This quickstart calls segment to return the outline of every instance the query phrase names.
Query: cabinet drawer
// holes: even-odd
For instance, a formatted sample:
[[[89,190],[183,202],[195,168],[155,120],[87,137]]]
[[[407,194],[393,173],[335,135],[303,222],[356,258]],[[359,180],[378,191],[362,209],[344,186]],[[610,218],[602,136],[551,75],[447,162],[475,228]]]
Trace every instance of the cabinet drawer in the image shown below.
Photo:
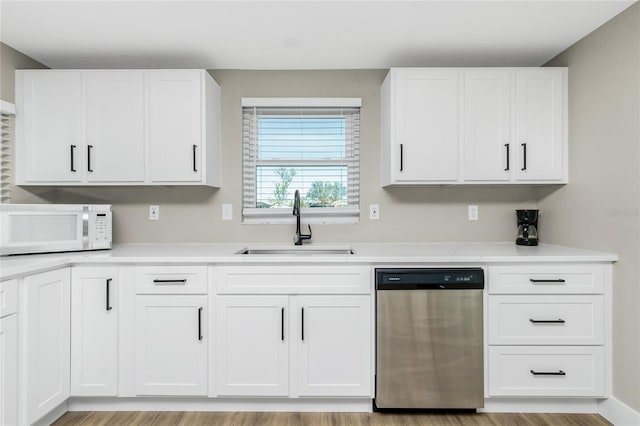
[[[323,266],[244,266],[240,267],[232,266],[215,268],[215,278],[217,293],[222,294],[301,294],[320,293],[343,294],[371,294],[371,269],[366,266],[343,266],[325,265]]]
[[[145,266],[136,268],[136,294],[207,294],[207,270],[206,266]]]
[[[506,347],[494,346],[489,348],[489,396],[534,396],[601,397],[605,396],[604,366],[604,349],[600,347]]]
[[[604,286],[604,271],[602,265],[534,265],[489,267],[489,292],[495,294],[506,294],[510,293],[519,294],[569,294],[573,293],[594,294],[602,293]]]
[[[549,295],[539,296],[512,296],[508,295],[500,296],[489,296],[489,344],[516,345],[535,345],[539,344],[562,345],[599,345],[604,343],[604,329],[603,296],[591,296],[573,295],[553,296]]]
[[[8,280],[0,282],[0,318],[10,314],[17,312],[17,279]]]

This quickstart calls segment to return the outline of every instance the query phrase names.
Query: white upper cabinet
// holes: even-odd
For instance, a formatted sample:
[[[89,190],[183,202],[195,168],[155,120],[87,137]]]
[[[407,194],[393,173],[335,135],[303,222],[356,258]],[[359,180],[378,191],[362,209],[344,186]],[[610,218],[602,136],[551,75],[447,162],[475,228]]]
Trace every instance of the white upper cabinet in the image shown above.
[[[142,71],[97,71],[84,73],[84,86],[86,161],[86,181],[91,183],[112,182],[144,182],[144,91]]]
[[[192,185],[220,186],[220,87],[205,70],[27,70],[16,72],[16,184],[23,185]]]
[[[564,91],[566,74],[566,69],[537,69],[517,70],[516,75],[516,88],[515,141],[518,149],[516,173],[516,179],[520,181],[567,181],[566,159],[567,155],[566,130],[567,123]]]
[[[152,182],[169,182],[173,181],[196,182],[201,179],[201,156],[203,131],[202,124],[204,118],[202,112],[202,74],[197,71],[189,73],[177,71],[155,71],[147,73],[146,78],[147,84],[148,126],[150,145],[150,173]]]
[[[567,134],[567,69],[562,68],[400,68],[390,70],[381,88],[381,139],[382,185],[477,184],[523,184],[568,183]]]
[[[83,178],[83,163],[81,155],[82,145],[82,116],[81,71],[60,71],[36,72],[26,71],[16,73],[17,78],[16,91],[16,155],[17,159],[16,180],[18,184],[26,184],[38,182],[49,182],[53,184],[74,184],[81,183]]]
[[[383,141],[383,146],[387,143],[387,156],[386,161],[390,161],[389,178],[398,183],[418,183],[426,181],[455,182],[458,177],[458,166],[459,72],[417,69],[415,70],[399,70],[390,74],[392,78],[384,81],[383,92],[390,91],[389,99],[384,100],[382,122],[391,121],[382,126],[388,140]],[[386,109],[391,109],[391,117],[387,116]]]
[[[463,148],[464,156],[464,180],[469,181],[508,181],[511,175],[512,165],[509,157],[512,149],[511,132],[511,73],[507,70],[478,70],[465,72],[464,107],[464,122],[463,126],[464,144]]]

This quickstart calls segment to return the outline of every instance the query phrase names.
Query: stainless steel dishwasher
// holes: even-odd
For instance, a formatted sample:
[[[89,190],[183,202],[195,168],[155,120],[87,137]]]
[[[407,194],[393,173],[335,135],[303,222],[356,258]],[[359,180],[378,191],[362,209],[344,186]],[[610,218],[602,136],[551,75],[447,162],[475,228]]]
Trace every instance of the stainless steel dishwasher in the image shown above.
[[[483,300],[484,274],[481,268],[434,269],[385,268],[376,270],[376,391],[374,405],[375,409],[471,409],[484,407],[483,318]]]

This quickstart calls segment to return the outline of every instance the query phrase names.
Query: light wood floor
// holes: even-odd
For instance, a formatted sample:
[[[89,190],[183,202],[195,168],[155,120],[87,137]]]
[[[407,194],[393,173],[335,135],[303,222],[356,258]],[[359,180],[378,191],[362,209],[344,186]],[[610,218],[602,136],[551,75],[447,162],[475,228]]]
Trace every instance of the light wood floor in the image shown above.
[[[599,415],[591,414],[505,414],[501,413],[457,414],[414,414],[350,413],[257,413],[235,412],[69,412],[54,423],[55,426],[78,425],[90,426],[115,425],[171,425],[190,426],[195,425],[238,426],[404,426],[460,426],[464,425],[489,426],[497,425],[518,426],[601,426],[612,425]]]

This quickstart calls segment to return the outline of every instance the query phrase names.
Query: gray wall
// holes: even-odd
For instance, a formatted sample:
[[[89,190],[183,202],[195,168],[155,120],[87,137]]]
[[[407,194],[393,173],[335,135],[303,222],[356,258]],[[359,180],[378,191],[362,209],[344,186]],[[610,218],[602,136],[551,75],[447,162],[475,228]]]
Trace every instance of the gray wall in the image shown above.
[[[514,239],[514,208],[535,207],[534,190],[526,187],[508,188],[405,188],[381,189],[380,182],[379,89],[387,71],[381,70],[302,71],[254,71],[216,70],[210,72],[222,87],[222,185],[221,189],[172,187],[136,188],[86,188],[58,189],[51,200],[57,202],[108,202],[114,205],[114,240],[119,243],[164,242],[290,242],[293,234],[293,225],[242,225],[240,218],[242,196],[241,97],[361,97],[363,102],[361,113],[361,208],[363,212],[360,223],[355,225],[318,225],[314,227],[314,242],[384,241],[509,241]],[[233,203],[235,220],[229,222],[221,220],[221,203]],[[480,221],[469,222],[466,216],[468,203],[480,205]],[[371,202],[380,204],[381,220],[368,220],[368,206]],[[148,218],[148,204],[159,204],[161,221],[151,222]]]
[[[548,188],[539,190],[539,207],[544,214],[545,239],[552,243],[614,252],[619,254],[620,260],[614,267],[613,333],[614,343],[613,370],[614,396],[636,410],[640,410],[640,256],[640,4],[636,4],[552,60],[547,66],[569,66],[570,172],[570,184],[553,191]]]

